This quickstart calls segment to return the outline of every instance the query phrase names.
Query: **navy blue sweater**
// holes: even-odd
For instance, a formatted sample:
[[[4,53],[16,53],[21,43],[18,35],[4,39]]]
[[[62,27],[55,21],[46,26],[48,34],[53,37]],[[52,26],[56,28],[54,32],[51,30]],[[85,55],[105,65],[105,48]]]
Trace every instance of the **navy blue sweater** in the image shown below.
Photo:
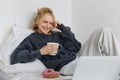
[[[59,71],[62,67],[76,58],[76,55],[78,51],[79,51],[81,47],[81,43],[76,40],[73,33],[71,32],[69,27],[65,27],[63,24],[59,26],[59,29],[63,32],[59,33],[60,32],[53,33],[49,35],[42,34],[38,32],[35,32],[33,33],[22,41],[20,45],[14,50],[10,58],[11,58],[11,64],[21,63],[25,63],[35,61],[33,60],[38,59],[43,62],[43,63],[47,68],[51,68],[57,71]],[[47,42],[54,42],[58,43],[62,45],[61,51],[56,55],[55,56],[51,55],[41,55],[40,50],[43,46],[47,44]]]

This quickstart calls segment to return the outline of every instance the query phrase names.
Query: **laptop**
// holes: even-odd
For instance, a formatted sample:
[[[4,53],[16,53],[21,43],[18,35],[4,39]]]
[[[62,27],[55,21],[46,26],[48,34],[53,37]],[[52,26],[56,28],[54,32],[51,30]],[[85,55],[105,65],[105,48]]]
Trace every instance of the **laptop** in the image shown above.
[[[72,80],[120,80],[120,57],[118,56],[99,56],[95,57],[97,56],[90,57],[84,56],[85,57],[80,57],[77,64]]]

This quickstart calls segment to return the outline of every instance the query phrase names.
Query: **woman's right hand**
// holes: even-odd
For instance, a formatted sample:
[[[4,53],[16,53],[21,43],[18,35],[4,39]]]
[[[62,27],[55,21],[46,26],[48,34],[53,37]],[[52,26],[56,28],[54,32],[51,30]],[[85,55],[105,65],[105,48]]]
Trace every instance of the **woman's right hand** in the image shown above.
[[[58,27],[62,24],[60,21],[56,21],[55,24],[56,29]]]
[[[53,54],[54,53],[58,51],[58,46],[54,44],[55,45],[47,45],[43,46],[40,50],[41,55]]]

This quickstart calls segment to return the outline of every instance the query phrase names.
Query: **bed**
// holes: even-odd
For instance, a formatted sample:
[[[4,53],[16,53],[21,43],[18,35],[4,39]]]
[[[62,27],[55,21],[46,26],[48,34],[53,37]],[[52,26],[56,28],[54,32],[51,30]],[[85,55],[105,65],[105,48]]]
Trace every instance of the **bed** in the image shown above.
[[[55,13],[56,19],[63,22],[63,23],[67,25],[71,25],[71,0],[63,0],[59,1],[53,0],[52,1],[48,0],[12,0],[13,1],[7,0],[3,0],[5,1],[0,2],[0,7],[1,11],[0,16],[0,27],[2,27],[2,29],[0,29],[0,69],[4,71],[9,77],[10,80],[71,80],[72,78],[72,76],[61,76],[57,78],[50,79],[44,78],[41,76],[41,72],[47,68],[38,60],[36,60],[33,62],[22,64],[20,64],[10,65],[10,56],[13,50],[20,44],[22,40],[32,33],[32,31],[30,28],[31,23],[37,9],[38,8],[45,6],[49,7],[53,9]],[[64,13],[62,12],[63,10],[64,12]],[[52,4],[54,3],[55,5]]]
[[[7,73],[10,78],[10,80],[67,80],[65,79],[69,80],[72,79],[72,76],[65,76],[61,75],[60,77],[56,78],[49,79],[45,78],[43,78],[41,74],[46,68],[41,61],[37,60],[37,58],[34,62],[24,63],[20,63],[12,65],[10,65],[10,56],[14,49],[28,36],[33,32],[31,29],[27,28],[17,24],[14,24],[12,27],[12,28],[11,32],[9,36],[2,47],[0,51],[0,66],[1,70],[2,70],[6,73]]]

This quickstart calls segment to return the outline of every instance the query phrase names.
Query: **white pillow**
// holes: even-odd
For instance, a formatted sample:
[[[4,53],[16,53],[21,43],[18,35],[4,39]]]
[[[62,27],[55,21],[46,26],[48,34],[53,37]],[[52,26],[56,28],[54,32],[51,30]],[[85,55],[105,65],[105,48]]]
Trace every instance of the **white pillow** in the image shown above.
[[[1,54],[3,61],[4,64],[6,65],[10,65],[10,56],[13,51],[25,38],[33,32],[31,29],[26,28],[19,25],[13,25],[12,28],[12,30],[9,37],[7,38],[1,50]]]
[[[21,63],[13,65],[10,65],[10,57],[11,54],[18,45],[28,36],[33,32],[32,30],[25,27],[23,27],[19,25],[13,25],[12,29],[12,33],[11,31],[9,38],[8,36],[8,40],[7,38],[1,50],[1,54],[3,63],[5,66],[9,66],[10,67],[11,66],[13,69],[10,70],[14,70],[10,72],[17,72],[30,71],[34,71],[32,72],[36,71],[40,71],[41,70],[42,71],[46,68],[42,63],[41,61],[37,62],[39,61],[37,60],[33,62],[21,64]],[[5,70],[7,69],[6,67]],[[37,67],[34,67],[35,66]],[[23,68],[25,69],[22,69]]]

